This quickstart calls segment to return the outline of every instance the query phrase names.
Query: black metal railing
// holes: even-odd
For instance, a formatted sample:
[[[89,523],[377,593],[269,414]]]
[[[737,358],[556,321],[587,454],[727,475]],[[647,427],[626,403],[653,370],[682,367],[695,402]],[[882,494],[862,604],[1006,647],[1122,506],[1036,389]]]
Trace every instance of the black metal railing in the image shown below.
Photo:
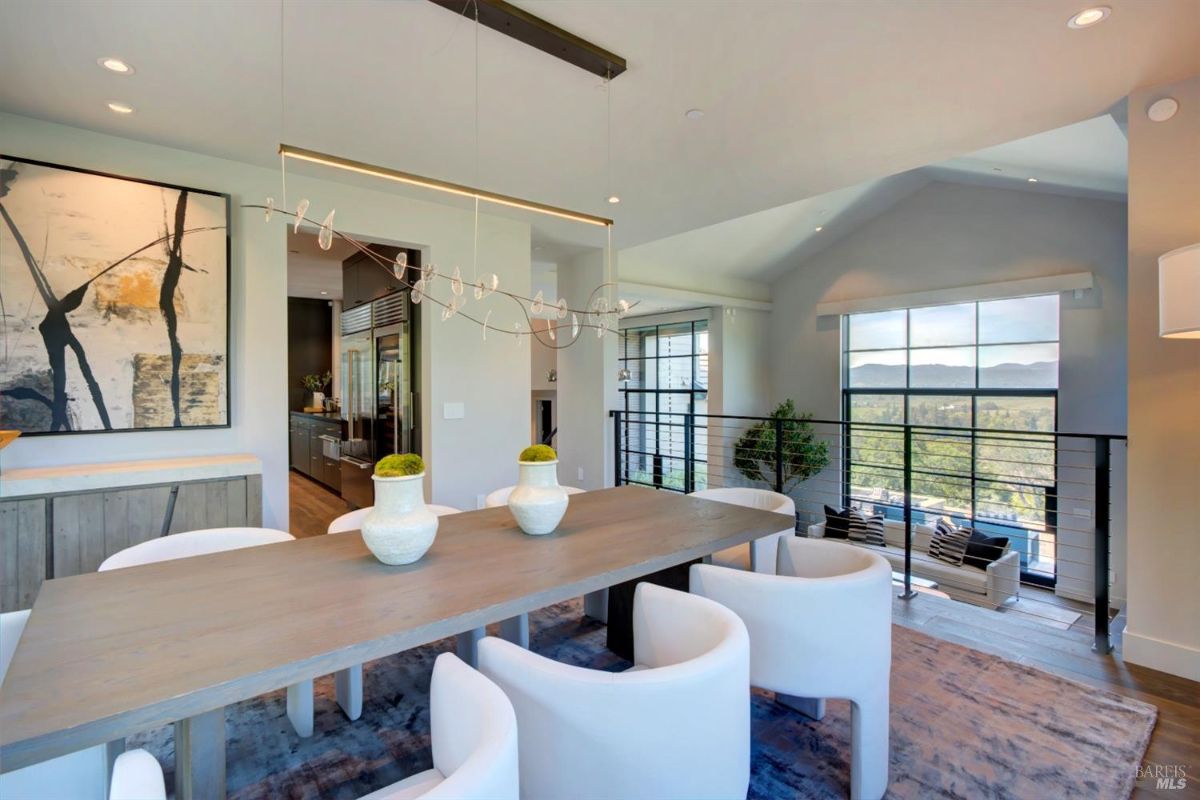
[[[799,535],[824,535],[827,509],[840,513],[851,507],[868,518],[883,517],[887,540],[884,549],[904,599],[928,591],[1018,614],[1064,629],[1079,625],[1082,614],[1094,615],[1094,648],[1110,652],[1110,605],[1114,483],[1123,481],[1124,436],[1045,430],[1016,430],[852,421],[614,410],[615,485],[632,484],[679,492],[734,486],[765,487],[791,496],[796,505]],[[976,532],[977,549],[963,568],[950,565],[928,554],[930,530],[939,518]]]

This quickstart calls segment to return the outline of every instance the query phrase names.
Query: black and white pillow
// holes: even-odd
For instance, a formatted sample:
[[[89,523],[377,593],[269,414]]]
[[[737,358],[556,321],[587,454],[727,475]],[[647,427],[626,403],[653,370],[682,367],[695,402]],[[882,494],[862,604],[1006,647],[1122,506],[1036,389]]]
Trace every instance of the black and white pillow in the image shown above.
[[[824,505],[824,509],[826,517],[826,525],[824,533],[824,538],[831,539],[847,539],[849,530],[849,518],[850,510],[846,509],[838,510],[828,505]]]
[[[939,519],[935,525],[929,548],[929,556],[961,567],[973,529],[961,528],[946,519]]]
[[[869,517],[860,511],[851,508],[849,512],[848,529],[848,539],[869,545],[882,547],[886,546],[884,535],[884,515],[876,514]]]

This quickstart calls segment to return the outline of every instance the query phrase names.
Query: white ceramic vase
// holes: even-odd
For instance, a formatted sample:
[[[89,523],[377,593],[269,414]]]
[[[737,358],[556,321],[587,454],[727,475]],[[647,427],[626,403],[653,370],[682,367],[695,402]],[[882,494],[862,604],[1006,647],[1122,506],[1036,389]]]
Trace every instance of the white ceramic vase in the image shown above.
[[[322,409],[324,408],[325,396],[324,392],[314,391],[312,393],[312,408]]]
[[[424,501],[423,480],[424,472],[418,475],[399,477],[386,477],[372,476],[375,487],[375,505],[363,520],[361,529],[365,544],[381,562],[391,565],[409,564],[421,558],[431,546],[435,538],[438,525],[438,517],[427,509]]]
[[[519,526],[526,533],[532,535],[544,535],[554,531],[563,517],[568,505],[568,496],[557,480],[557,460],[537,462],[519,462],[519,480],[509,497],[508,506]]]

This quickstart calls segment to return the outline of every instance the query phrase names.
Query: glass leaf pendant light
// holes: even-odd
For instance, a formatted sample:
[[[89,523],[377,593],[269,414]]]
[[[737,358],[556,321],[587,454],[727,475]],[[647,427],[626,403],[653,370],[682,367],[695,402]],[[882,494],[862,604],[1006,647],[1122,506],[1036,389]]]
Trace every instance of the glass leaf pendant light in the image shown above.
[[[333,235],[333,222],[335,214],[335,210],[331,210],[323,222],[318,233],[318,244],[321,250],[326,251],[331,250]]]

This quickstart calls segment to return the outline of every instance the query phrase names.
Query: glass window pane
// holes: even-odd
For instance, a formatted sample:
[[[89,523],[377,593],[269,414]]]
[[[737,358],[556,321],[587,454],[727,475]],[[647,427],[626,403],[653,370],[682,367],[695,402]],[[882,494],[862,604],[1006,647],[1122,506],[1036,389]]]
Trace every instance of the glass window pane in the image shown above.
[[[1046,344],[998,345],[979,348],[979,384],[981,388],[1056,388],[1058,384],[1059,345],[1055,343]]]
[[[900,348],[906,347],[906,334],[907,312],[902,309],[893,311],[877,312],[849,315],[847,349],[854,350]]]
[[[959,347],[957,348],[941,348],[915,349],[910,351],[910,386],[921,388],[939,388],[943,387],[964,388],[973,388],[975,384],[975,347]]]
[[[904,388],[906,384],[906,350],[890,350],[848,354],[849,387],[854,388]]]
[[[693,353],[692,324],[690,322],[658,326],[658,348],[657,355],[662,356],[668,356],[689,355]]]
[[[970,396],[956,395],[941,395],[937,396],[915,395],[908,398],[909,424],[916,425],[961,428],[972,428],[972,400]]]
[[[981,396],[976,400],[977,428],[1022,431],[1053,431],[1055,427],[1055,397],[989,397]]]
[[[911,309],[909,313],[910,325],[910,347],[965,345],[975,344],[975,303],[960,304]]]
[[[850,397],[850,422],[904,424],[904,397],[900,395],[879,395],[855,394]]]
[[[979,306],[979,344],[1030,342],[1039,341],[1057,341],[1059,337],[1059,295],[1052,295],[981,302]]]

